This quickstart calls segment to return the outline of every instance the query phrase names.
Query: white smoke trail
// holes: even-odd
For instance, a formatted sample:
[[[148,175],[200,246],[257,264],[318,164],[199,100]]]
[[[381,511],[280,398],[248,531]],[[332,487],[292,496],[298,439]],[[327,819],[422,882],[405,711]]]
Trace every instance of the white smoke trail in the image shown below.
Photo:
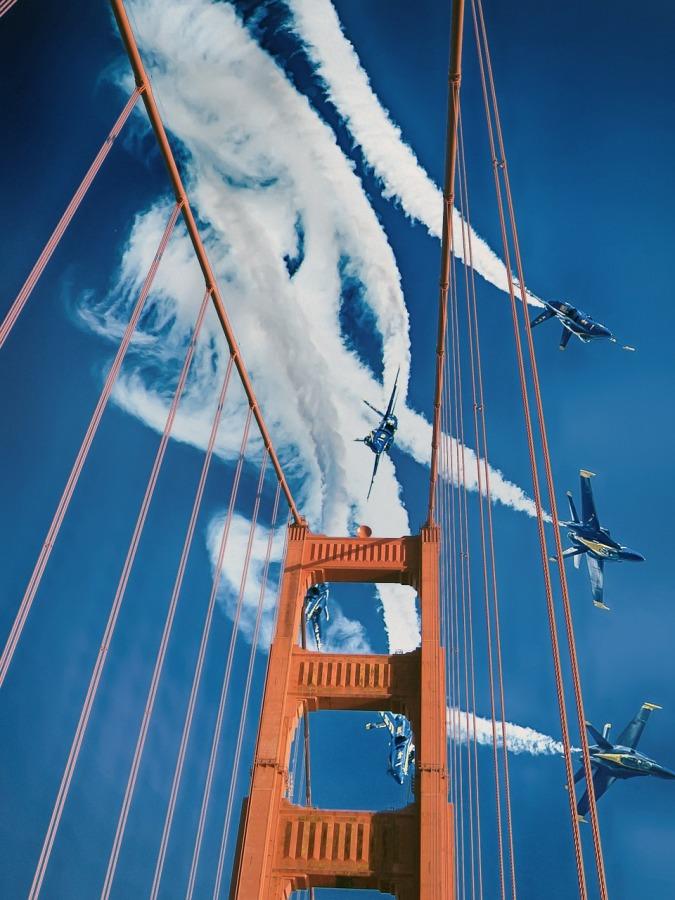
[[[208,0],[132,0],[131,7],[139,42],[169,127],[181,143],[191,197],[232,322],[280,457],[299,494],[297,499],[313,528],[344,535],[365,520],[377,534],[408,534],[410,527],[392,460],[383,457],[369,504],[365,502],[372,460],[366,449],[352,440],[370,430],[373,424],[361,398],[385,406],[397,366],[401,367],[399,408],[403,449],[424,465],[429,460],[430,426],[423,417],[405,406],[410,357],[409,321],[394,254],[360,180],[330,130],[265,51],[252,39],[230,6]],[[191,316],[204,287],[187,238],[180,228],[172,239],[159,270],[141,330],[115,394],[116,403],[154,428],[161,430],[175,372],[190,334]],[[167,214],[166,204],[160,201],[137,218],[130,232],[113,294],[95,305],[90,294],[83,296],[87,322],[104,334],[117,336],[156,248]],[[226,358],[217,322],[208,319],[173,433],[175,437],[203,449]],[[408,589],[394,585],[381,588],[383,613],[392,651],[411,650],[420,639],[413,595]],[[382,345],[383,385],[360,356],[342,317],[345,307],[351,319],[368,312],[369,337]],[[229,461],[235,457],[245,409],[241,396],[231,397],[215,452]],[[496,470],[491,470],[493,499],[532,515],[532,502]],[[345,298],[345,281],[354,289]]]
[[[431,235],[440,239],[442,223],[442,193],[422,167],[413,151],[403,139],[399,128],[379,101],[352,45],[344,34],[338,16],[330,0],[285,0],[293,14],[296,30],[325,87],[326,93],[361,148],[366,162],[382,185],[385,197],[396,199],[409,217],[424,224]],[[502,261],[482,238],[472,230],[473,264],[477,273],[503,291],[508,291],[507,271]],[[455,234],[461,233],[461,217],[455,208],[453,212]],[[528,304],[539,307],[544,306],[536,296],[528,292]],[[454,253],[461,259],[463,250],[458,244]]]
[[[506,727],[507,751],[516,754],[526,753],[537,756],[542,755],[561,755],[565,752],[562,743],[531,728],[507,722]],[[474,726],[472,713],[468,713],[468,731],[467,727],[467,712],[457,708],[448,708],[446,718],[448,735],[463,745],[474,741]],[[476,741],[481,746],[493,746],[492,720],[476,715]],[[503,744],[501,726],[501,722],[497,722],[496,745],[501,748]],[[578,752],[577,748],[573,748],[573,752]]]

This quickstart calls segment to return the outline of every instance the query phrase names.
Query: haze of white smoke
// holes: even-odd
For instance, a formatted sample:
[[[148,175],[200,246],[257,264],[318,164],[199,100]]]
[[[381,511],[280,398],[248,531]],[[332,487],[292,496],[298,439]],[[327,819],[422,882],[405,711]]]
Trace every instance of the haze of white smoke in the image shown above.
[[[383,457],[370,501],[365,503],[373,457],[352,439],[372,429],[374,419],[361,401],[365,397],[379,407],[385,406],[399,365],[401,447],[421,463],[429,463],[430,425],[405,405],[410,358],[408,315],[392,250],[360,182],[329,129],[269,57],[250,37],[230,7],[202,0],[135,0],[131,7],[139,41],[167,122],[181,142],[189,190],[221,291],[282,464],[298,490],[298,502],[314,530],[347,534],[363,520],[378,534],[408,534],[410,529],[391,458]],[[124,373],[114,391],[117,404],[160,431],[196,309],[203,293],[203,281],[185,233],[179,227],[169,244]],[[84,296],[86,322],[103,334],[118,337],[159,242],[170,206],[160,201],[135,219],[124,251],[114,294],[97,304],[89,294]],[[227,358],[219,324],[209,313],[173,431],[174,438],[204,448]],[[420,640],[412,590],[389,584],[379,590],[392,651],[412,649]],[[343,312],[357,319],[365,309],[372,316],[374,337],[383,345],[384,383],[380,384],[354,348],[349,330],[343,330]],[[228,461],[237,455],[246,405],[234,377],[215,452]],[[492,469],[492,498],[532,515],[531,500]],[[252,429],[252,457],[261,449]]]
[[[515,754],[526,753],[537,756],[542,755],[561,755],[565,752],[562,743],[531,728],[507,722],[505,727],[507,750]],[[449,738],[461,744],[473,743],[474,738],[474,722],[472,714],[457,708],[448,708],[446,720]],[[476,715],[475,724],[475,732],[476,740],[479,745],[494,746],[491,720]],[[501,722],[498,721],[496,731],[496,746],[503,747],[503,740]]]
[[[379,101],[352,45],[345,36],[335,9],[329,0],[285,0],[293,15],[294,26],[325,87],[325,92],[362,150],[364,158],[382,185],[384,197],[396,199],[409,217],[425,225],[430,234],[437,238],[441,237],[443,200],[441,191],[424,170],[413,151],[403,139],[399,128]],[[482,238],[471,230],[473,264],[476,272],[501,290],[508,291],[507,271],[502,261]],[[455,234],[461,234],[461,216],[453,209],[453,223]],[[537,297],[527,292],[528,304],[539,307],[544,306]],[[456,242],[455,253],[462,260],[461,242]]]

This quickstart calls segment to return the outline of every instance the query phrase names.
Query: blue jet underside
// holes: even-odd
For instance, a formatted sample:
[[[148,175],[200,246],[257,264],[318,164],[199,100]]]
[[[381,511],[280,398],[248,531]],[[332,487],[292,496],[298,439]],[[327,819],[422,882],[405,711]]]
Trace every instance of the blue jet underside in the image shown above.
[[[590,480],[595,474],[584,470],[580,470],[582,509],[581,520],[578,515],[571,492],[567,494],[572,520],[560,522],[561,526],[569,528],[568,537],[573,545],[562,553],[563,558],[574,557],[575,568],[579,567],[581,555],[585,555],[589,573],[594,606],[606,610],[610,608],[604,603],[604,561],[618,562],[623,561],[644,561],[644,556],[620,544],[611,538],[609,530],[600,526],[595,506]],[[557,562],[557,557],[553,556],[550,560]]]
[[[413,741],[412,729],[409,721],[404,715],[385,712],[379,712],[382,722],[368,723],[365,729],[388,729],[390,737],[388,772],[398,784],[402,785],[411,773],[411,769],[414,765],[415,755],[415,747]]]
[[[323,633],[322,622],[328,622],[330,618],[327,602],[329,594],[328,584],[322,582],[311,586],[308,590],[305,596],[305,620],[312,627],[318,652],[322,651]]]
[[[547,308],[530,322],[530,327],[533,328],[554,317],[562,324],[563,328],[559,349],[565,350],[572,334],[585,344],[595,340],[606,339],[616,344],[617,339],[607,327],[597,322],[581,310],[566,302],[556,301],[542,301]],[[636,348],[627,345],[623,345],[622,349],[632,351]]]
[[[386,411],[382,412],[364,399],[364,403],[372,410],[381,417],[380,423],[365,438],[355,439],[359,442],[365,443],[375,455],[375,461],[371,480],[367,496],[369,499],[378,468],[381,455],[389,451],[394,441],[396,431],[398,427],[398,419],[393,413],[395,407],[399,369],[397,373],[394,385]]]
[[[610,742],[608,738],[611,727],[609,723],[605,725],[601,734],[591,723],[586,723],[587,729],[597,743],[589,748],[591,763],[593,770],[593,786],[596,800],[600,798],[616,780],[623,780],[639,776],[652,776],[663,779],[675,779],[675,773],[641,753],[636,749],[647,721],[652,710],[662,708],[654,704],[645,702],[637,714],[620,734],[616,743]],[[581,821],[586,821],[585,816],[590,807],[587,789],[577,803],[577,813]],[[575,785],[584,778],[583,766],[574,776]]]

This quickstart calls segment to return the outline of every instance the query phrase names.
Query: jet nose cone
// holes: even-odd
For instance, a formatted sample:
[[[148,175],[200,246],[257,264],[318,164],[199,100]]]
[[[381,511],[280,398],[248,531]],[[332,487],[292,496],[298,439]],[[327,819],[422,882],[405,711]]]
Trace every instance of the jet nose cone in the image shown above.
[[[628,561],[645,561],[645,557],[639,553],[631,550],[628,550],[623,553],[625,559]]]
[[[658,776],[662,778],[667,780],[671,780],[675,779],[675,772],[659,766]]]

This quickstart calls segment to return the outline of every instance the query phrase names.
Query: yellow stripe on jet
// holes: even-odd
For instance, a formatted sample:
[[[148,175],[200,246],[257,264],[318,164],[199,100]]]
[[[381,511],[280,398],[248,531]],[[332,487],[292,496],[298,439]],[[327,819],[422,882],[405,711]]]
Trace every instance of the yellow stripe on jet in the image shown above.
[[[642,704],[642,708],[644,709],[651,710],[658,710],[662,709],[662,706],[647,702],[646,702]]]
[[[578,535],[577,534],[576,539],[594,552],[600,555],[608,555],[615,550],[613,548],[600,542],[584,538]]]
[[[596,477],[596,473],[591,472],[587,470],[581,469],[579,474],[583,477]]]

